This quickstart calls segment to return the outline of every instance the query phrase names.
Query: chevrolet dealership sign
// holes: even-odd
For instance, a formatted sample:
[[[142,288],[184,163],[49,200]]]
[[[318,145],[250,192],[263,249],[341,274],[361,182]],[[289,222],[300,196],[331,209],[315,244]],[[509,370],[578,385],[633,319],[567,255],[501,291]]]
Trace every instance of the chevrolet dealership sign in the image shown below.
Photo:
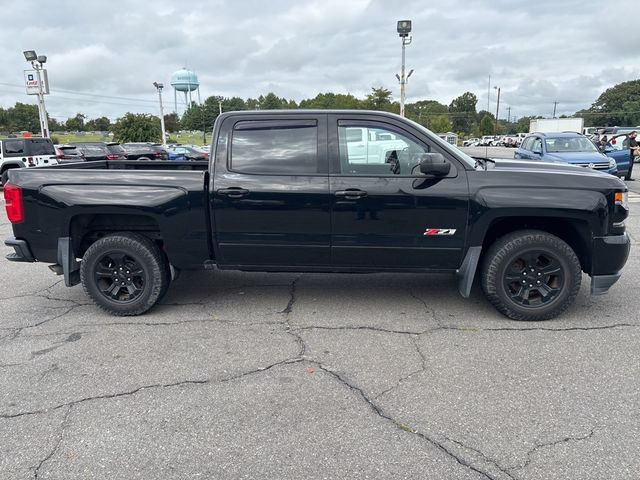
[[[39,93],[39,89],[37,72],[34,70],[25,70],[24,73],[26,90],[27,94],[32,95],[36,95]],[[47,70],[42,69],[40,74],[42,81],[42,88],[43,94],[49,94],[49,86],[48,81]]]

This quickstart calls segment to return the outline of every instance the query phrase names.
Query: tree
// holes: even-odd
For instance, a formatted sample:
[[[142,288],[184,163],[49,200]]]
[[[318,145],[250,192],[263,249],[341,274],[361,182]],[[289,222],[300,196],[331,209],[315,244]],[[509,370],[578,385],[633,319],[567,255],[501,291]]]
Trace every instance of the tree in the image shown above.
[[[283,99],[277,97],[274,93],[270,92],[265,96],[259,96],[260,105],[260,109],[265,110],[278,109],[283,109],[284,105]]]
[[[434,100],[422,100],[405,106],[405,113],[406,117],[419,123],[427,128],[435,131],[433,121],[437,118],[448,113],[448,107]]]
[[[477,99],[476,95],[470,92],[465,92],[465,93],[453,100],[449,106],[449,112],[452,114],[451,119],[455,131],[467,132],[471,132],[477,117],[476,111]]]
[[[583,110],[576,113],[577,116],[584,116],[586,126],[593,126],[597,125],[601,126],[628,125],[632,126],[640,124],[640,103],[637,102],[640,97],[640,80],[634,80],[618,84],[602,93],[589,109]]]
[[[377,110],[390,111],[392,104],[392,92],[384,87],[377,87],[379,88],[372,87],[372,92],[367,95],[365,102],[365,108],[373,110]]]
[[[17,102],[14,106],[5,110],[3,115],[0,118],[0,129],[11,132],[21,131],[40,132],[40,123],[37,105],[27,104]]]
[[[172,112],[172,113],[164,115],[165,126],[166,132],[178,132],[180,128],[179,118],[176,112]]]
[[[205,107],[198,105],[194,102],[187,108],[180,121],[181,128],[188,130],[202,130],[206,123],[206,119],[204,115],[205,111]]]
[[[438,133],[444,133],[452,131],[453,127],[452,123],[447,116],[443,115],[435,117],[431,120],[431,124],[430,128],[433,132]]]
[[[493,134],[494,128],[494,121],[491,115],[487,112],[482,118],[479,124],[479,131],[481,136],[485,135],[489,135]]]
[[[162,136],[160,123],[160,119],[155,116],[147,114],[140,114],[128,113],[118,120],[113,127],[114,141],[123,142],[160,142]]]
[[[65,126],[67,131],[85,131],[85,121],[86,117],[83,113],[78,113],[73,117],[67,119]]]
[[[88,131],[109,131],[111,127],[111,123],[109,119],[103,116],[89,121],[86,123],[85,128]]]

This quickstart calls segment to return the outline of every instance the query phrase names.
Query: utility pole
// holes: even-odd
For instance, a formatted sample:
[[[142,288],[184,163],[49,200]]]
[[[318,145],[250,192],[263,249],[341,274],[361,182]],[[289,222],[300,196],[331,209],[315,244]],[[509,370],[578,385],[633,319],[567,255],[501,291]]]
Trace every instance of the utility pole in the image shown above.
[[[495,87],[494,85],[494,89],[497,89],[497,100],[496,113],[494,131],[494,135],[497,135],[498,127],[499,103],[500,105],[500,87]]]
[[[556,116],[556,109],[558,102],[559,101],[554,101],[553,118],[557,117]]]
[[[489,75],[488,82],[488,87],[487,106],[487,112],[490,112],[490,97],[491,79],[491,75]]]
[[[162,94],[163,84],[155,82],[153,84],[156,88],[158,92],[159,97],[160,113],[161,126],[162,134],[162,145],[166,147],[166,142],[165,123],[164,118],[162,98]]]
[[[507,121],[510,121],[511,117],[510,113],[511,111],[511,107],[509,104],[507,111],[508,109]]]
[[[406,84],[413,71],[412,69],[405,78],[405,47],[411,43],[412,39],[409,35],[412,27],[410,20],[397,21],[397,31],[402,41],[402,57],[401,74],[396,76],[400,84],[400,116],[405,117],[405,107],[404,109]]]

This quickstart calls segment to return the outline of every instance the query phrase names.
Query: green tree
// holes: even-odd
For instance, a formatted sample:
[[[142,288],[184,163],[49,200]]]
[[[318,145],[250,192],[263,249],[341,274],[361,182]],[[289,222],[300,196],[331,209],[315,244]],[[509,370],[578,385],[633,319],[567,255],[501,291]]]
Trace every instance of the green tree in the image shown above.
[[[482,118],[479,124],[479,132],[481,136],[485,135],[489,135],[493,134],[494,128],[494,121],[491,115],[487,111]]]
[[[98,118],[90,120],[86,123],[85,128],[88,131],[109,131],[111,127],[111,121],[106,117],[103,116]]]
[[[206,124],[205,107],[197,104],[194,101],[187,109],[183,115],[180,121],[180,125],[182,129],[189,130],[202,130]]]
[[[300,103],[300,108],[309,109],[359,109],[364,108],[364,102],[349,94],[322,93],[311,99],[302,100]]]
[[[164,114],[165,128],[167,132],[178,132],[180,128],[180,122],[177,113],[173,112],[165,115]]]
[[[40,123],[37,105],[27,104],[17,102],[14,106],[7,109],[4,115],[5,119],[1,129],[11,132],[23,131],[38,132],[40,131]]]
[[[271,92],[264,96],[259,96],[260,105],[260,109],[263,110],[281,109],[284,108],[286,101],[278,97],[272,92]]]
[[[472,131],[474,122],[476,121],[477,116],[476,111],[477,99],[476,95],[470,92],[465,92],[460,96],[453,100],[449,106],[449,111],[451,114],[451,119],[455,131],[468,133]]]
[[[365,108],[373,110],[377,110],[390,111],[392,106],[392,92],[384,87],[372,87],[372,92],[368,94],[365,100]]]
[[[602,93],[589,109],[578,111],[575,116],[584,116],[586,126],[591,126],[636,125],[640,124],[640,103],[638,103],[640,98],[640,80],[634,80],[618,84]]]
[[[147,114],[140,114],[128,113],[118,120],[113,127],[114,141],[123,142],[160,142],[162,136],[160,123],[160,119],[155,116]]]
[[[452,131],[453,127],[452,123],[448,117],[444,115],[440,115],[433,118],[431,121],[430,129],[436,133],[446,133]]]
[[[434,130],[433,121],[438,117],[448,114],[448,107],[434,100],[422,100],[414,103],[405,105],[405,113],[406,117],[419,123],[427,128]]]
[[[67,131],[85,131],[85,121],[86,117],[83,113],[78,113],[73,117],[66,120],[65,126]]]

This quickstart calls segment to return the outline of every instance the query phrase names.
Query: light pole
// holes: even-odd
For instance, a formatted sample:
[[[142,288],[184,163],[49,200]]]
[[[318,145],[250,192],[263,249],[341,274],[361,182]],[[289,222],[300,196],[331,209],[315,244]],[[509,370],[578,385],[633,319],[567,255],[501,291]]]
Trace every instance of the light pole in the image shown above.
[[[41,72],[43,69],[43,64],[47,62],[47,57],[43,55],[38,56],[34,50],[23,51],[26,60],[31,63],[32,66],[36,72],[38,88],[38,105],[41,134],[44,139],[49,137],[48,119],[44,99],[44,92]],[[43,72],[46,79],[46,71]]]
[[[164,87],[162,83],[153,82],[153,84],[157,90],[159,95],[160,115],[162,135],[162,145],[166,147],[166,141],[165,124],[163,110],[162,95],[162,91]]]
[[[498,127],[499,103],[500,105],[500,87],[494,86],[494,89],[498,90],[497,91],[497,99],[496,114],[494,130],[494,136],[497,135]]]
[[[395,74],[400,84],[400,115],[404,117],[405,113],[404,105],[405,101],[405,87],[409,77],[414,73],[412,69],[405,78],[405,47],[411,43],[412,39],[409,35],[412,28],[412,24],[411,20],[402,20],[397,22],[397,31],[402,41],[402,62],[400,75]]]

